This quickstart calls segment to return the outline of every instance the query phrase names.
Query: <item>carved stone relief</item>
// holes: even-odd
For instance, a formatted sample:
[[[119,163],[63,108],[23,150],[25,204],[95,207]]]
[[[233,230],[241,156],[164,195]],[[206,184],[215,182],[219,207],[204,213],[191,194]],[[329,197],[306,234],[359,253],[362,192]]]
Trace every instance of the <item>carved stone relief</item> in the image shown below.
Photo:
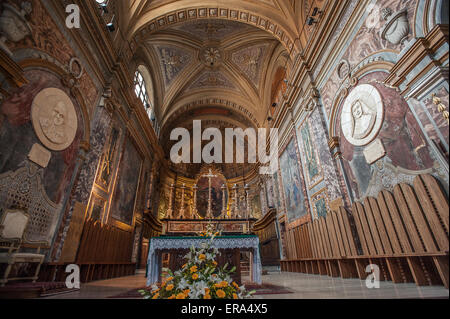
[[[409,32],[409,23],[406,9],[400,11],[393,15],[391,8],[384,8],[382,11],[383,18],[387,21],[382,31],[381,36],[383,40],[386,40],[395,45],[402,43],[407,39]]]
[[[35,131],[40,141],[48,148],[55,151],[61,151],[66,149],[71,145],[75,138],[78,126],[78,121],[74,105],[68,95],[62,90],[55,88],[47,88],[38,93],[33,101],[32,108],[32,120]]]
[[[358,146],[368,145],[377,135],[382,126],[384,111],[382,99],[378,91],[374,86],[368,84],[364,84],[356,87],[349,95],[346,99],[342,108],[341,123],[342,131],[346,139],[352,144]]]

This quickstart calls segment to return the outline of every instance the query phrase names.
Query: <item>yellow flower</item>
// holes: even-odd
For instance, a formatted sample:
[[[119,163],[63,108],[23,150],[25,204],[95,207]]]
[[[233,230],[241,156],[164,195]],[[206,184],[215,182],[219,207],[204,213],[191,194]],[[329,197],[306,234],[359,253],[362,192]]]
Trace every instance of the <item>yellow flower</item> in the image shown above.
[[[171,296],[167,299],[171,300],[176,298],[176,296],[174,295]]]
[[[184,269],[187,265],[188,264],[185,264],[181,267]]]
[[[232,284],[236,289],[240,289],[238,284],[236,282],[232,282]]]
[[[197,272],[198,270],[197,266],[193,266],[190,268],[190,272],[193,273]]]
[[[186,299],[186,295],[183,293],[179,293],[176,297],[176,299]]]
[[[206,294],[203,299],[211,299],[211,298],[210,294]]]
[[[153,299],[158,299],[159,295],[159,293],[155,294],[152,298]]]
[[[216,291],[217,296],[222,299],[225,298],[226,294],[223,290],[220,289]]]
[[[200,254],[199,257],[200,260],[205,260],[206,259],[206,255],[204,254]]]
[[[238,297],[236,293],[233,293],[233,299],[238,299]]]
[[[169,284],[166,288],[167,291],[169,291],[173,290],[174,286],[173,284]]]
[[[210,293],[210,289],[209,288],[205,288],[205,292],[208,296]]]
[[[190,290],[190,289],[187,289],[182,292],[187,296],[188,294],[189,296]]]
[[[213,261],[213,265],[216,266],[219,264],[215,261]]]
[[[192,276],[193,281],[194,280],[197,280],[199,277],[200,276],[196,273],[195,272]]]
[[[169,279],[168,277],[166,281],[168,282],[173,280],[175,278],[173,277],[169,277]]]
[[[219,288],[226,288],[228,286],[228,282],[224,281],[221,282],[214,285],[216,286],[214,287]]]

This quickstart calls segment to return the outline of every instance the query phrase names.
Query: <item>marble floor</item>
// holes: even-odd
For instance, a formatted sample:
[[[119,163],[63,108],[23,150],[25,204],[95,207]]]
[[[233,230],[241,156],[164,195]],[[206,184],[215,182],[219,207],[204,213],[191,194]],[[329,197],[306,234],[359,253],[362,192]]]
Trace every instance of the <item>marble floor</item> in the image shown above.
[[[266,283],[286,287],[294,292],[290,294],[282,294],[255,296],[254,299],[370,299],[391,299],[424,298],[449,298],[449,290],[439,286],[434,286],[418,287],[414,284],[394,284],[391,282],[380,282],[380,289],[367,289],[365,282],[358,279],[349,279],[333,278],[325,276],[311,275],[292,273],[286,273],[272,272],[267,275],[263,276],[263,282]],[[145,286],[145,278],[143,274],[138,274],[133,276],[95,282],[87,284],[83,284],[79,291],[48,297],[46,299],[102,299],[127,292],[127,291]]]

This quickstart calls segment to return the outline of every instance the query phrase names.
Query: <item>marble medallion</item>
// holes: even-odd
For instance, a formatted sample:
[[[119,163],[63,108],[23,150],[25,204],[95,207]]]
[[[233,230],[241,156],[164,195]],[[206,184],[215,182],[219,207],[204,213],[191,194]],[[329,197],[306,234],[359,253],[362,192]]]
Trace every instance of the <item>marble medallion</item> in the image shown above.
[[[368,84],[364,84],[358,86],[349,94],[344,103],[341,116],[341,127],[344,135],[348,142],[356,146],[361,146],[369,144],[378,134],[382,126],[384,114],[384,109],[382,99],[380,94],[374,86]]]
[[[49,149],[55,151],[61,151],[66,149],[71,145],[75,138],[78,126],[78,120],[74,105],[68,95],[62,90],[55,88],[47,88],[38,93],[32,104],[32,120],[34,129],[40,141]]]

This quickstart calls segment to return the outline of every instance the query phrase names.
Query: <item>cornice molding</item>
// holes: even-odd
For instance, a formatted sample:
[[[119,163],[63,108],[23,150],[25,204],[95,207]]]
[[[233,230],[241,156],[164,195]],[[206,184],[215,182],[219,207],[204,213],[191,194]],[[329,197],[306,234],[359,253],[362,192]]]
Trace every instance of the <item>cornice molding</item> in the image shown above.
[[[439,67],[449,56],[448,51],[441,59],[441,61],[434,60],[432,57],[443,44],[447,42],[448,36],[448,25],[436,25],[428,34],[425,38],[418,38],[413,45],[409,48],[392,68],[388,77],[386,78],[385,83],[394,87],[400,87],[400,85],[404,85],[406,89],[403,89],[402,94],[406,94],[416,82],[420,80],[424,75],[434,67]],[[407,80],[407,75],[411,73],[428,55],[431,59],[431,62],[421,70],[421,72],[411,79]]]

